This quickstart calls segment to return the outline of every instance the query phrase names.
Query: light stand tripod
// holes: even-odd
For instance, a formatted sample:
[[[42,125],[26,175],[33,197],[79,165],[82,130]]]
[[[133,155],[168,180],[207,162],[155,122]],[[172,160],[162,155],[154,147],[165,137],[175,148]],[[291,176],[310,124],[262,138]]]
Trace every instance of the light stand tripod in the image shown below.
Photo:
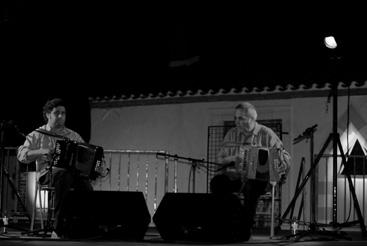
[[[314,133],[316,130],[317,124],[308,128],[300,135],[293,140],[293,144],[296,144],[300,142],[305,139],[307,140],[310,139],[310,163],[313,164],[314,148]],[[300,221],[301,213],[303,209],[304,203],[304,195],[303,195],[298,213],[298,217],[293,219],[293,215],[295,203],[291,204],[293,205],[290,209],[290,217],[289,221],[292,229],[292,234],[284,237],[288,239],[292,237],[299,237],[302,233],[296,233],[296,227],[301,224],[306,225],[306,223]],[[310,191],[311,203],[310,216],[311,220],[310,224],[310,228],[316,228],[316,219],[315,215],[316,199],[316,187],[315,169],[311,174],[311,186]],[[297,180],[296,189],[296,193],[299,188],[299,185],[303,171],[303,167],[305,162],[305,158],[303,156],[301,163]],[[285,221],[285,219],[282,220]]]
[[[285,211],[280,221],[284,221],[291,208],[295,203],[297,198],[301,192],[320,160],[331,141],[333,142],[333,178],[332,201],[332,221],[331,225],[335,228],[345,226],[342,224],[338,224],[337,221],[337,156],[338,158],[337,151],[339,147],[341,159],[342,157],[342,165],[346,166],[346,160],[337,130],[337,83],[332,84],[331,93],[333,97],[333,132],[331,133],[322,147],[320,152],[317,156],[314,162],[313,162],[309,171],[306,175],[303,181],[299,187],[296,191],[288,207]],[[366,228],[364,222],[352,180],[349,174],[346,174],[349,186],[350,192],[352,196],[355,208],[363,237],[367,236]],[[319,231],[318,234],[324,236],[328,233],[325,231]],[[334,233],[332,236],[345,238],[345,235],[339,235]],[[310,233],[316,233],[316,228],[312,227]]]

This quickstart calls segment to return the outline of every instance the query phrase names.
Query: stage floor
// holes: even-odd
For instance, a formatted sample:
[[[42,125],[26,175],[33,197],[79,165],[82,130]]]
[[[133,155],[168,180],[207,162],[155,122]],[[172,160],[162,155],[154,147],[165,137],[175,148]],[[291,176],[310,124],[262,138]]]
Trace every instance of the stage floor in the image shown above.
[[[7,233],[0,233],[0,245],[3,246],[22,245],[27,246],[40,246],[47,245],[56,246],[60,245],[73,246],[96,245],[110,245],[147,246],[152,245],[156,246],[183,245],[261,245],[330,245],[334,246],[341,245],[346,245],[350,246],[359,245],[367,245],[367,238],[362,237],[361,233],[356,231],[345,231],[333,232],[329,231],[317,233],[306,233],[305,236],[299,238],[291,237],[286,237],[291,235],[284,231],[279,232],[276,236],[271,239],[269,233],[265,231],[254,231],[250,240],[246,242],[227,243],[219,242],[206,242],[184,241],[164,241],[156,230],[155,228],[149,228],[145,235],[143,240],[138,241],[118,239],[94,238],[73,240],[55,239],[48,237],[32,236],[24,234],[25,231],[12,228],[7,228]]]

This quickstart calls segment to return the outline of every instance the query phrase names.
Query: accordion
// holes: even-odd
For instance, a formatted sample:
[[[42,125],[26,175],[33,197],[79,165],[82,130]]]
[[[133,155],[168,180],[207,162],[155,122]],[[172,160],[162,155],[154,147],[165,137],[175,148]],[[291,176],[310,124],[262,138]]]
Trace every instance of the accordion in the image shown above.
[[[54,154],[53,159],[53,166],[62,168],[67,169],[73,171],[79,175],[83,177],[94,179],[96,175],[95,171],[96,167],[100,166],[102,162],[104,153],[102,147],[84,143],[79,143],[74,141],[66,140],[57,140],[56,142]]]
[[[241,146],[239,151],[240,156],[243,161],[239,164],[239,168],[243,178],[246,179],[254,179],[272,182],[279,182],[281,178],[282,173],[278,172],[281,161],[279,155],[278,150],[274,148],[269,148],[249,146]]]

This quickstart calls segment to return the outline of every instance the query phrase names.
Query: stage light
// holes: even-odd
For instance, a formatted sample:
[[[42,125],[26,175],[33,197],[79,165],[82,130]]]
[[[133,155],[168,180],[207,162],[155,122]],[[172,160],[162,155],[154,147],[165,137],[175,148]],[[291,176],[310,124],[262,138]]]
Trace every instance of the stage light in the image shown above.
[[[331,49],[335,49],[337,46],[337,44],[335,38],[332,36],[328,36],[324,38],[324,43],[327,48]]]

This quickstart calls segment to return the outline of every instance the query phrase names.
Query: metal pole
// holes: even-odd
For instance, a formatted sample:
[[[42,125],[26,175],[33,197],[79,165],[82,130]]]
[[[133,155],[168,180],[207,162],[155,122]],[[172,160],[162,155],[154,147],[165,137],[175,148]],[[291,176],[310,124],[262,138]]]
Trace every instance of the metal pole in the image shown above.
[[[4,210],[3,195],[4,197],[4,178],[3,165],[5,165],[4,162],[4,148],[3,144],[4,136],[4,132],[3,125],[4,123],[0,121],[0,179],[1,183],[0,192],[0,214],[1,218],[2,218]]]
[[[333,81],[332,86],[333,106],[333,180],[332,185],[333,183],[332,196],[332,221],[335,226],[337,223],[337,156],[338,140],[337,123],[338,125],[337,118],[338,114],[337,99],[338,95],[337,92],[337,88],[338,86],[336,82],[337,81]]]
[[[274,221],[275,205],[275,188],[276,182],[270,182],[270,183],[272,186],[272,196],[271,200],[272,198],[271,205],[271,223],[270,238],[271,240],[274,236]]]
[[[317,202],[316,189],[316,169],[313,169],[313,171],[311,175],[311,216],[310,214],[311,219],[311,223],[316,224],[316,206]],[[314,163],[314,131],[312,131],[310,137],[310,162],[311,164]]]

